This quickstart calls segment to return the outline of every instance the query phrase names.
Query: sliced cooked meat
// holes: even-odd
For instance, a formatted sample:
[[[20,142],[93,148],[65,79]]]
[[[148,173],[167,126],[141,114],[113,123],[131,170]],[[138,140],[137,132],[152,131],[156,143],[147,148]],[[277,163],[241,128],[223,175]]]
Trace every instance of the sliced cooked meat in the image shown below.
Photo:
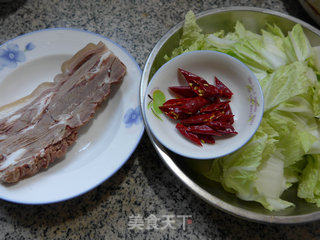
[[[78,128],[87,123],[94,115],[97,108],[110,94],[110,88],[112,84],[121,82],[126,73],[126,66],[101,42],[96,45],[91,43],[77,53],[62,65],[62,73],[57,75],[52,83],[46,83],[42,84],[30,95],[13,103],[0,108],[0,181],[11,183],[16,182],[25,177],[34,175],[42,168],[47,168],[51,162],[65,154],[69,146],[73,144],[76,140]]]

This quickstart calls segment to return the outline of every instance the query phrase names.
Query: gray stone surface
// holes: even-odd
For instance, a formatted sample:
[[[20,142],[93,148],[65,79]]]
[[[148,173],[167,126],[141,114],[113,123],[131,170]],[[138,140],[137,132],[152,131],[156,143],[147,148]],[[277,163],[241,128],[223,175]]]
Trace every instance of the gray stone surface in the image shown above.
[[[0,200],[0,239],[159,239],[320,239],[320,222],[295,226],[264,225],[241,220],[213,208],[195,196],[182,184],[178,181],[159,159],[145,134],[136,151],[122,169],[110,179],[93,190],[82,196],[65,202],[55,204],[39,206],[27,206],[10,203]],[[125,47],[136,59],[142,68],[150,51],[159,38],[176,23],[182,20],[187,10],[192,9],[195,13],[213,8],[231,6],[255,6],[285,12],[314,24],[302,9],[298,2],[294,0],[242,0],[188,1],[184,0],[170,1],[161,0],[145,1],[140,0],[78,1],[73,0],[31,1],[15,0],[10,3],[0,4],[0,43],[22,34],[36,30],[55,27],[69,27],[85,29],[104,35]],[[192,223],[187,225],[184,231],[179,223],[176,229],[152,230],[128,230],[129,216],[139,214],[144,217],[153,214],[157,216],[168,215],[192,215]]]

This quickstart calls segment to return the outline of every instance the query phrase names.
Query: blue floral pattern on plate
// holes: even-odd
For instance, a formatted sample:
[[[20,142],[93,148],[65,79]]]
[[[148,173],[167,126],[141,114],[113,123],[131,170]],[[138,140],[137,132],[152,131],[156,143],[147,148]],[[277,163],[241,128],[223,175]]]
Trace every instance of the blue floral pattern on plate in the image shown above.
[[[125,115],[124,116],[124,122],[127,128],[129,128],[134,124],[138,125],[142,120],[142,116],[141,115],[139,106],[135,108],[136,109],[132,108],[128,109]]]
[[[7,44],[5,48],[0,49],[0,70],[1,70],[6,67],[11,68],[16,68],[18,64],[19,63],[23,62],[27,59],[26,58],[24,51],[29,51],[33,50],[35,47],[35,45],[34,44],[30,42],[25,46],[25,50],[23,51],[18,48],[20,47],[16,44],[12,43]]]
[[[31,42],[27,44],[25,48],[25,51],[30,51],[34,49],[35,47],[35,45]]]

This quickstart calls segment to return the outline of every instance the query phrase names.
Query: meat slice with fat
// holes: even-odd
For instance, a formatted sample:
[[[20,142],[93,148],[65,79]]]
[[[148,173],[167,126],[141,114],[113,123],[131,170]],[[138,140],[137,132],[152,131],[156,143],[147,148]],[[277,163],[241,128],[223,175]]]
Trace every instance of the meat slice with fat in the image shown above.
[[[66,152],[69,146],[76,141],[78,129],[89,121],[94,115],[99,105],[109,96],[112,84],[120,83],[126,74],[126,67],[101,41],[96,45],[91,43],[79,51],[70,59],[63,63],[61,68],[62,72],[55,77],[53,82],[42,84],[28,96],[0,108],[0,182],[14,183],[25,177],[31,176],[37,173],[42,168],[46,168],[56,159],[63,156]]]

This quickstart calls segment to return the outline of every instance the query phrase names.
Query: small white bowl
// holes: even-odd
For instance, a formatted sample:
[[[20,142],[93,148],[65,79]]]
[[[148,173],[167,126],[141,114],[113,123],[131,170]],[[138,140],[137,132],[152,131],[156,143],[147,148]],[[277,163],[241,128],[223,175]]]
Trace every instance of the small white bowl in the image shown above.
[[[144,101],[144,110],[146,114],[146,121],[153,134],[160,142],[163,145],[172,151],[185,157],[197,159],[209,159],[221,157],[236,151],[249,141],[259,127],[263,114],[263,94],[259,82],[255,76],[247,66],[238,60],[226,54],[220,52],[204,50],[206,51],[196,51],[185,53],[176,57],[165,64],[156,72],[149,84]],[[175,127],[178,121],[173,121],[163,114],[160,115],[161,121],[147,105],[152,101],[148,95],[153,96],[154,90],[161,90],[167,99],[177,98],[169,91],[168,87],[173,86],[187,85],[187,83],[181,83],[178,79],[178,68],[182,68],[203,78],[213,85],[214,77],[218,77],[233,93],[230,104],[234,117],[234,127],[238,134],[233,136],[216,139],[216,144],[205,144],[201,147],[191,142],[179,133]]]

